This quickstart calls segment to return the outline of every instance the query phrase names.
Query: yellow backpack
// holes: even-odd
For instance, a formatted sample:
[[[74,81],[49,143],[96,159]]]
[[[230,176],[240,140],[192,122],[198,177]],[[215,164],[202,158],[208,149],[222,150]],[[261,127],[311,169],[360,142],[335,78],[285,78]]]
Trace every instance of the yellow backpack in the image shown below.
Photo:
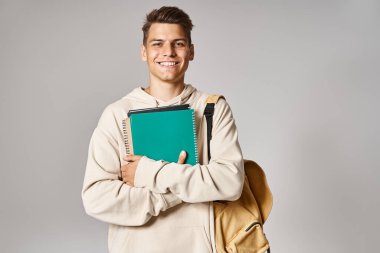
[[[269,243],[263,231],[263,224],[267,219],[271,210],[273,202],[272,194],[267,183],[265,173],[259,165],[253,161],[248,160],[244,160],[245,178],[242,194],[238,200],[234,201],[215,201],[214,204],[216,249],[218,253],[261,253],[266,252],[270,253]],[[210,161],[210,144],[212,128],[212,120],[214,111],[214,107],[218,100],[224,96],[212,95],[205,100],[207,104],[204,113],[207,123],[208,156]]]

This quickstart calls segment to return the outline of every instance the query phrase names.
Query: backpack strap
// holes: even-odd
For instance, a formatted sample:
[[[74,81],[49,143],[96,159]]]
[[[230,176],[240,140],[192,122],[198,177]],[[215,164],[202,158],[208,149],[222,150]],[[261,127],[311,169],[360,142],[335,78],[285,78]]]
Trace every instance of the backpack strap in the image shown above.
[[[257,202],[261,215],[263,224],[265,222],[269,215],[271,211],[273,203],[273,197],[266,179],[265,173],[261,167],[255,162],[250,160],[244,160],[245,175],[247,176],[248,182]],[[208,154],[209,162],[211,157],[210,152],[210,142],[212,138],[213,117],[215,105],[219,99],[224,97],[220,95],[209,95],[206,100],[206,107],[204,113],[207,123],[207,140]]]
[[[209,162],[211,158],[210,147],[210,142],[212,138],[213,118],[214,113],[215,105],[218,101],[220,98],[224,98],[224,96],[220,95],[209,95],[206,100],[206,106],[204,112],[205,118],[206,116],[207,128],[207,138],[208,158]]]

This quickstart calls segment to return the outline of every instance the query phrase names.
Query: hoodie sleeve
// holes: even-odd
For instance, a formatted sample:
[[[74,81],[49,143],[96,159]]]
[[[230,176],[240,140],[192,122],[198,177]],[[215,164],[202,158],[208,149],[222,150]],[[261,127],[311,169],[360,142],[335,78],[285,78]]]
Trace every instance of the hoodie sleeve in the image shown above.
[[[172,193],[155,193],[146,188],[136,188],[126,185],[120,178],[120,170],[121,164],[119,156],[119,145],[117,140],[121,138],[121,136],[116,119],[109,106],[101,116],[99,123],[92,136],[90,141],[87,164],[82,193],[82,199],[86,213],[95,218],[108,223],[127,226],[137,226],[145,224],[152,216],[157,216],[161,212],[182,202]]]
[[[235,200],[239,198],[243,187],[244,177],[244,169],[242,152],[238,140],[238,136],[236,127],[231,110],[227,102],[223,98],[216,104],[213,122],[212,139],[210,143],[211,158],[208,165],[202,165],[198,164],[194,166],[186,164],[168,163],[164,161],[156,161],[144,156],[140,161],[137,168],[135,178],[135,186],[149,189],[158,193],[173,193],[183,201],[192,203],[209,201],[224,200]]]

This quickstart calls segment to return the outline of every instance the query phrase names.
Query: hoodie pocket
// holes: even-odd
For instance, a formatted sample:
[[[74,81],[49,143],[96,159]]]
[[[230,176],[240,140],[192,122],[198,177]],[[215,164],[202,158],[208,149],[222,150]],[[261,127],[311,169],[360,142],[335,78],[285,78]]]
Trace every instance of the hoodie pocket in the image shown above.
[[[108,243],[109,253],[117,253],[122,252],[121,249],[126,249],[130,231],[124,227],[123,226],[113,225],[111,224],[109,228],[108,235]]]
[[[179,252],[184,253],[211,253],[212,251],[209,240],[206,235],[204,228],[200,226],[195,226],[193,227],[181,227],[159,228],[150,228],[146,227],[134,228],[128,228],[128,234],[127,238],[117,237],[114,242],[115,245],[120,245],[121,247],[117,249],[114,246],[112,252],[145,253],[175,253]],[[123,240],[122,242],[118,242],[117,240]]]

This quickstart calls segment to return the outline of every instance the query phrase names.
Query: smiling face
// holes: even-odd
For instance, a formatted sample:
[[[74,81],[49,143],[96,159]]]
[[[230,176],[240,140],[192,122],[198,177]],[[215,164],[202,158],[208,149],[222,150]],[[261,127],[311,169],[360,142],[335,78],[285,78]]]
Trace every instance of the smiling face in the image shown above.
[[[189,61],[193,60],[194,54],[194,46],[189,44],[186,34],[181,26],[177,24],[159,23],[153,23],[150,28],[146,42],[146,44],[141,46],[141,54],[142,60],[147,62],[150,74],[150,83],[163,82],[178,85],[183,85],[185,73],[189,65]]]

